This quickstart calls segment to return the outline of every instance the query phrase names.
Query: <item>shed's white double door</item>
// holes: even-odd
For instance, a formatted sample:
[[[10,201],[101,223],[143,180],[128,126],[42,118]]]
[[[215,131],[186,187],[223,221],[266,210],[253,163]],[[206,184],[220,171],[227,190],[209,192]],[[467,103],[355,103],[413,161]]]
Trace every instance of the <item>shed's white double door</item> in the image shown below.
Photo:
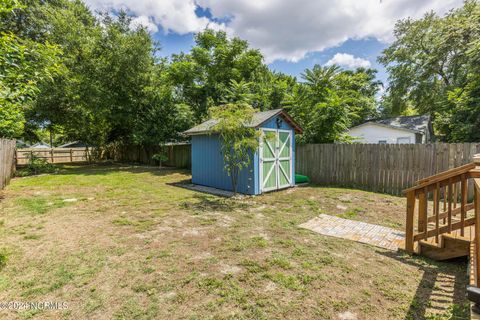
[[[260,156],[260,191],[264,192],[288,187],[293,185],[292,168],[292,135],[291,131],[278,129],[262,129],[262,135],[260,141],[260,146],[259,150]]]

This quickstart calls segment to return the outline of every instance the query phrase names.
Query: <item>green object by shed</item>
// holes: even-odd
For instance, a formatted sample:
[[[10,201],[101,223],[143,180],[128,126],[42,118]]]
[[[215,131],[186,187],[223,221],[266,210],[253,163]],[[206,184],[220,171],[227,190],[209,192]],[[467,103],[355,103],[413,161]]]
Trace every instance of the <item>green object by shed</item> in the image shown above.
[[[295,174],[295,183],[298,184],[304,183],[308,183],[310,182],[310,178],[309,180],[308,176],[297,174]]]

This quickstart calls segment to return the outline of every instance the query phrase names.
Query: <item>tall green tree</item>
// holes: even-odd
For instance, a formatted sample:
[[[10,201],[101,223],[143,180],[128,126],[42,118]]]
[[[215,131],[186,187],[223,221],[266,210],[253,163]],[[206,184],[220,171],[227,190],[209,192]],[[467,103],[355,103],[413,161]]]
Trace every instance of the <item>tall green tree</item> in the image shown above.
[[[0,137],[16,138],[21,136],[24,130],[26,120],[25,114],[31,106],[32,102],[39,93],[39,83],[43,81],[51,81],[54,75],[61,73],[62,67],[59,57],[62,52],[58,47],[47,42],[37,42],[27,38],[20,37],[8,30],[2,30],[0,33]],[[8,20],[15,16],[25,9],[25,6],[14,0],[4,0],[0,2],[0,19]]]
[[[307,69],[302,75],[303,82],[297,85],[288,102],[290,112],[303,127],[304,132],[299,141],[310,143],[330,143],[336,141],[349,142],[350,138],[345,133],[350,126],[355,125],[376,116],[376,103],[375,96],[379,89],[380,83],[375,80],[375,71],[370,69],[344,70],[335,65],[327,67],[316,65],[311,69]]]
[[[190,106],[198,121],[206,117],[209,107],[220,105],[232,80],[250,82],[254,80],[258,73],[266,71],[261,53],[257,50],[250,48],[247,42],[238,38],[229,39],[225,32],[209,30],[208,29],[195,36],[196,45],[192,48],[190,53],[185,53],[173,55],[169,73],[175,86],[175,95],[178,100]]]
[[[480,5],[477,1],[471,0],[464,3],[463,7],[451,11],[441,18],[432,11],[419,20],[409,19],[401,20],[396,25],[394,34],[396,39],[383,53],[379,61],[385,65],[389,74],[389,86],[383,100],[383,114],[388,115],[397,115],[413,109],[416,113],[433,115],[436,132],[443,140],[452,142],[469,141],[479,141],[478,127],[480,120],[480,106],[477,99],[478,87],[478,63],[480,55],[479,45],[480,33]]]
[[[168,74],[168,66],[165,60],[156,59],[157,46],[144,28],[132,26],[131,19],[125,12],[120,12],[114,17],[108,14],[94,16],[81,1],[57,0],[49,0],[36,3],[21,19],[10,21],[11,29],[34,38],[40,37],[56,44],[64,50],[62,60],[68,72],[54,78],[55,82],[45,82],[41,84],[41,91],[28,115],[32,130],[40,126],[47,126],[61,132],[65,140],[80,140],[97,145],[105,145],[113,142],[118,143],[147,145],[156,144],[166,140],[178,138],[178,132],[186,129],[190,124],[191,115],[184,105],[175,105],[172,97],[173,91]],[[39,33],[31,30],[49,29],[48,33]]]

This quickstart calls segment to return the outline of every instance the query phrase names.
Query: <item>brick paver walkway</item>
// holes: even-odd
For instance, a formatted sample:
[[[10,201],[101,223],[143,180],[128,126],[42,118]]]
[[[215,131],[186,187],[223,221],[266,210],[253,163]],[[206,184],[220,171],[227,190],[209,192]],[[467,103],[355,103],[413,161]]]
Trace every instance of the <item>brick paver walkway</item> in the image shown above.
[[[310,220],[300,225],[300,227],[314,231],[323,235],[331,236],[368,244],[391,250],[396,250],[400,247],[404,247],[404,233],[391,228],[358,221],[350,220],[324,214],[322,214],[318,217]]]

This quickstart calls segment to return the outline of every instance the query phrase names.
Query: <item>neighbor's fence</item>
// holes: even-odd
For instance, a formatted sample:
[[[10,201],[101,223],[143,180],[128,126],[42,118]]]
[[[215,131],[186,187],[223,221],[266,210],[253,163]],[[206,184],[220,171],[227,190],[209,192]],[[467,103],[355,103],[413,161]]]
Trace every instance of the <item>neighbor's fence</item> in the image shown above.
[[[350,186],[378,192],[400,195],[404,189],[410,187],[418,180],[455,167],[471,162],[473,155],[480,152],[480,143],[465,143],[453,144],[437,143],[435,144],[314,144],[298,145],[296,149],[296,172],[309,176],[312,182],[328,185]]]
[[[0,137],[0,190],[2,190],[9,182],[15,171],[15,150],[16,144],[15,140],[1,139]]]
[[[169,159],[161,163],[165,166],[181,168],[191,168],[191,145],[188,143],[177,143],[163,146],[152,147],[132,146],[116,146],[108,148],[105,151],[104,158],[122,162],[132,162],[150,165],[159,165],[156,161],[152,159],[153,155],[164,151]]]
[[[22,166],[27,165],[31,156],[33,155],[39,158],[45,159],[49,163],[61,164],[70,163],[87,162],[91,159],[93,148],[88,148],[82,147],[80,148],[49,148],[41,149],[31,148],[17,149],[16,154],[16,162],[17,166]]]

